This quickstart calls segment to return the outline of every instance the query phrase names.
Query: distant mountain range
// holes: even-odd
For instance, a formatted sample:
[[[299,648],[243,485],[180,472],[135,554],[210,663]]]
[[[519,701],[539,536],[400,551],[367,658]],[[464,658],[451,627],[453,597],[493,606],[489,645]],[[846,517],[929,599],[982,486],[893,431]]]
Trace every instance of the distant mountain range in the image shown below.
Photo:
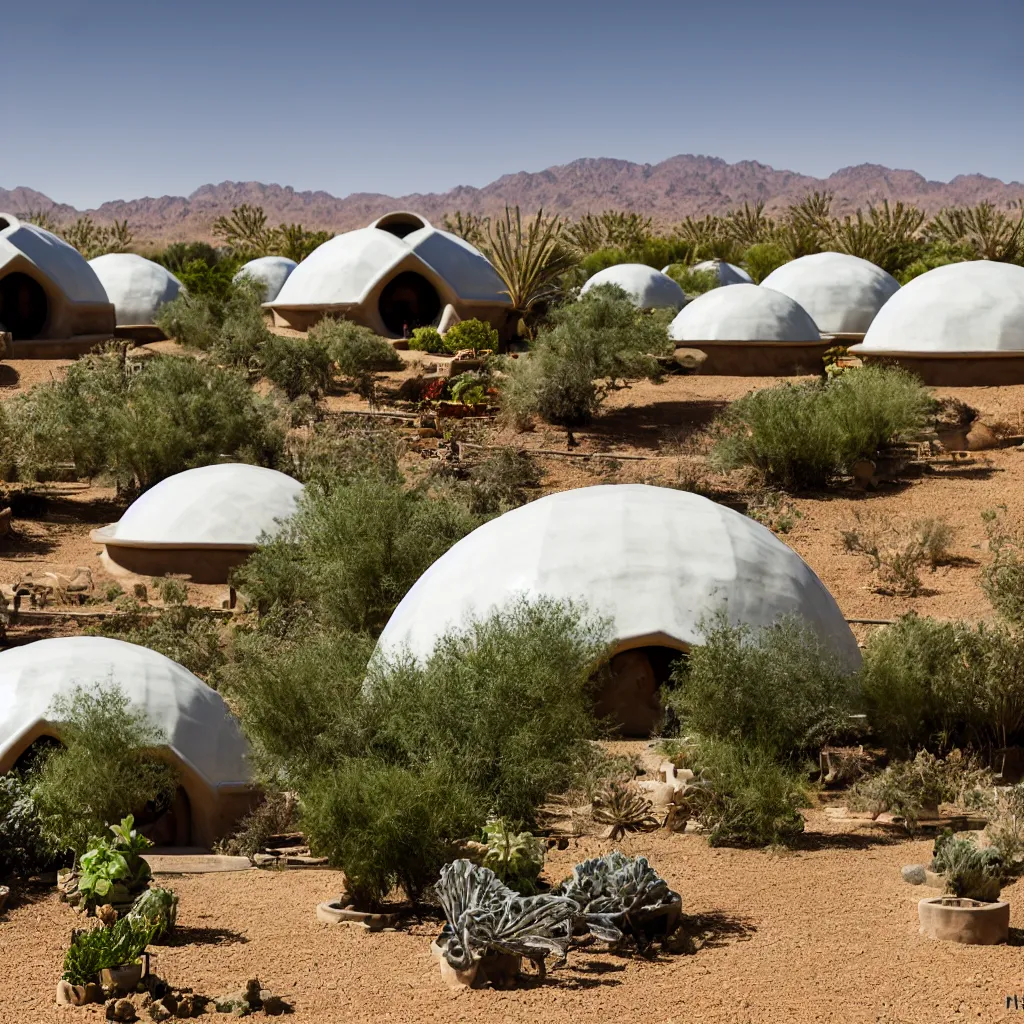
[[[586,158],[538,172],[521,172],[504,176],[481,188],[459,186],[447,192],[392,197],[363,192],[339,198],[322,191],[297,192],[290,187],[254,182],[227,182],[202,186],[187,197],[169,196],[103,203],[98,209],[79,211],[26,187],[0,190],[0,209],[18,214],[42,209],[62,222],[86,213],[101,222],[127,218],[139,241],[161,242],[210,238],[213,220],[244,202],[264,207],[271,223],[298,222],[308,228],[341,231],[365,225],[390,209],[411,209],[440,224],[443,214],[458,210],[487,215],[499,214],[507,202],[532,213],[540,206],[549,212],[573,216],[610,209],[635,210],[667,225],[687,217],[724,212],[745,202],[765,201],[768,211],[779,210],[817,189],[835,193],[834,213],[844,214],[884,199],[913,203],[931,213],[949,205],[968,205],[987,200],[1001,206],[1024,199],[1024,183],[1003,181],[978,174],[960,175],[949,182],[929,181],[916,172],[869,164],[843,168],[823,180],[751,161],[730,164],[713,157],[680,155],[652,165],[607,158]]]

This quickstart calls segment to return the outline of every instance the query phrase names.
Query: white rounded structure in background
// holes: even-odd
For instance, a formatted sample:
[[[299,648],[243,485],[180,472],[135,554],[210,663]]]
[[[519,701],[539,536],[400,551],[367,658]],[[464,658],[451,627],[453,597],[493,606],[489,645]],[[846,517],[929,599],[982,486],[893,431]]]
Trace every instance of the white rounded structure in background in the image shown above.
[[[765,278],[761,286],[773,289],[791,297],[808,312],[822,335],[830,335],[859,340],[866,332],[880,309],[899,289],[899,284],[890,274],[864,259],[843,253],[824,252],[798,258],[778,268]]]
[[[687,299],[678,283],[661,271],[643,264],[619,264],[599,271],[586,281],[579,292],[581,297],[593,288],[603,285],[614,285],[624,290],[639,309],[671,308],[678,310],[686,303]]]
[[[160,264],[132,253],[111,253],[97,257],[89,262],[99,279],[108,297],[115,307],[117,328],[153,327],[157,313],[162,306],[176,298],[182,289],[181,283],[173,274]]]
[[[485,256],[462,238],[436,228],[415,213],[395,212],[378,219],[368,227],[337,235],[319,247],[289,275],[275,299],[267,303],[277,323],[305,331],[327,314],[348,318],[388,337],[402,337],[405,330],[436,323],[446,305],[452,305],[461,319],[477,318],[502,328],[512,304],[503,282]]]
[[[850,350],[866,361],[884,360],[898,362],[921,376],[928,383],[960,386],[1024,383],[1024,266],[982,260],[943,265],[913,279],[881,309],[861,343]]]
[[[59,357],[79,354],[110,338],[115,326],[114,308],[96,274],[79,252],[56,235],[7,213],[0,213],[0,331],[13,335],[14,355],[25,357]]]
[[[738,284],[732,287],[714,289],[695,298],[679,313],[669,326],[669,337],[680,345],[705,341],[778,342],[820,342],[821,338],[814,321],[798,303],[780,292],[751,284]]]
[[[296,510],[303,488],[299,482],[278,471],[245,464],[219,464],[188,470],[163,480],[134,501],[117,523],[93,531],[91,538],[105,546],[105,563],[111,571],[125,571],[141,575],[184,574],[197,583],[226,583],[231,568],[241,563],[255,549],[261,537],[275,533]]]
[[[271,302],[275,300],[288,277],[298,265],[294,260],[280,256],[267,256],[254,259],[243,265],[232,279],[236,284],[244,277],[249,277],[263,286],[263,302]]]
[[[691,270],[699,272],[713,272],[717,274],[720,285],[753,284],[753,280],[747,272],[740,267],[722,260],[707,260],[694,265]]]
[[[54,698],[71,698],[76,688],[120,686],[132,707],[143,711],[165,737],[169,761],[177,768],[187,801],[177,801],[176,810],[187,809],[189,821],[177,821],[179,842],[208,845],[227,832],[252,803],[254,792],[247,758],[248,748],[241,729],[218,694],[186,669],[151,649],[110,638],[79,636],[41,640],[0,652],[0,774],[10,771],[32,743],[45,736],[60,739],[59,725],[47,720]]]
[[[861,664],[856,641],[830,593],[800,556],[755,520],[693,493],[645,485],[600,485],[552,494],[506,513],[474,530],[438,559],[413,586],[392,615],[379,640],[379,650],[387,654],[404,648],[424,660],[444,633],[486,615],[520,595],[586,602],[592,612],[611,619],[615,652],[653,645],[684,650],[701,643],[701,623],[723,609],[732,623],[745,623],[756,629],[791,614],[803,618],[852,670]]]

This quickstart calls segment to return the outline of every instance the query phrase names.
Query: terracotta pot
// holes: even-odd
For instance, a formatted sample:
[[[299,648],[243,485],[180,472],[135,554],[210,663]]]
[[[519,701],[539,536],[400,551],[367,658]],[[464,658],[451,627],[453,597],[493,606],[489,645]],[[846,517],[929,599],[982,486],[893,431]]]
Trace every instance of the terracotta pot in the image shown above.
[[[985,903],[975,900],[950,896],[943,896],[919,900],[918,909],[921,934],[933,939],[971,944],[991,945],[1005,942],[1008,937],[1010,914],[1009,902],[1003,901]]]
[[[142,979],[143,973],[143,963],[141,962],[100,970],[100,984],[105,989],[116,989],[126,991],[134,990]]]
[[[496,989],[509,989],[514,987],[519,977],[521,970],[522,957],[512,954],[490,953],[477,960],[466,970],[458,970],[452,967],[444,957],[442,947],[435,941],[431,946],[431,953],[438,963],[441,976],[450,989],[479,988],[489,985]]]

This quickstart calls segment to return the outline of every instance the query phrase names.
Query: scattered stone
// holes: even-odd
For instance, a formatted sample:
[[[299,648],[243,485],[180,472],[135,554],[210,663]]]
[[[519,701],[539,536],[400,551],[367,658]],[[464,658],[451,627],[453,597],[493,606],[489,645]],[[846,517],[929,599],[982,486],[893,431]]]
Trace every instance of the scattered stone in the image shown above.
[[[147,1008],[151,1019],[158,1022],[166,1021],[172,1018],[173,1014],[168,1008],[163,1000],[156,1000]]]
[[[62,979],[57,985],[56,998],[57,1005],[83,1006],[95,1002],[101,1002],[103,998],[102,990],[96,983],[90,983],[84,986],[75,986]]]
[[[925,884],[926,878],[926,870],[924,865],[916,864],[906,865],[901,868],[901,874],[904,881],[910,884],[915,885]]]
[[[114,925],[118,918],[118,911],[110,904],[104,904],[96,908],[95,915],[104,927],[110,927]]]
[[[126,998],[112,999],[107,1001],[105,1015],[107,1020],[122,1022],[122,1024],[129,1024],[137,1019],[137,1011],[135,1006],[131,1000]]]

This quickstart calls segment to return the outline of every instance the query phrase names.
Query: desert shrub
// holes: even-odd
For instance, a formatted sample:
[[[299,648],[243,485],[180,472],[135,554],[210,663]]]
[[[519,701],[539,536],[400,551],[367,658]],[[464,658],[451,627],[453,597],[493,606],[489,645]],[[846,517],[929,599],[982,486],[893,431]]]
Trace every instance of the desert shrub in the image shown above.
[[[328,488],[368,473],[396,482],[403,480],[398,458],[403,448],[402,436],[390,425],[354,417],[324,419],[308,433],[290,442],[291,474],[304,483],[314,482]]]
[[[934,845],[932,869],[946,876],[946,892],[954,896],[988,902],[997,901],[1000,891],[1004,867],[1001,853],[994,847],[979,847],[973,837],[958,837],[948,831],[937,839]]]
[[[1005,508],[987,510],[983,514],[989,549],[993,556],[992,561],[983,568],[981,583],[983,590],[997,612],[1008,621],[1020,625],[1024,625],[1024,534],[1018,529],[1006,525]]]
[[[108,825],[144,808],[148,804],[159,805],[172,799],[177,782],[173,769],[151,752],[166,740],[143,711],[132,709],[124,692],[113,681],[108,685],[97,685],[88,690],[78,686],[68,697],[57,697],[48,711],[48,720],[58,724],[64,747],[52,751],[35,773],[33,792],[48,834],[57,850],[85,851],[91,836],[104,833]]]
[[[846,550],[866,557],[877,574],[883,589],[894,594],[914,596],[922,592],[923,585],[918,572],[925,567],[934,572],[938,566],[948,564],[952,556],[949,547],[956,530],[945,520],[932,517],[912,521],[907,527],[898,527],[885,517],[877,518],[865,523],[858,512],[854,514],[858,525],[853,529],[841,531],[841,539]]]
[[[697,270],[684,264],[674,264],[665,272],[678,283],[687,297],[692,298],[705,293],[720,286],[720,280],[717,272],[710,270]]]
[[[696,745],[692,762],[702,782],[696,819],[707,832],[711,846],[744,846],[759,847],[789,844],[804,831],[805,822],[799,808],[808,806],[806,772],[780,761],[771,753],[753,743],[701,738]]]
[[[386,339],[375,334],[369,329],[349,321],[327,318],[322,320],[309,331],[309,339],[326,347],[331,359],[337,364],[339,372],[346,377],[358,380],[363,374],[401,368],[402,360],[392,344]]]
[[[711,739],[750,744],[782,760],[819,750],[822,745],[850,733],[850,716],[859,704],[859,680],[810,627],[797,618],[786,618],[755,633],[748,625],[731,625],[723,612],[704,626],[702,641],[673,672],[674,687],[662,696],[667,707],[679,717],[682,729]]]
[[[0,777],[0,820],[3,826],[0,830],[0,879],[15,876],[26,877],[46,869],[54,863],[55,852],[45,832],[44,825],[31,792],[31,784],[14,771]]]
[[[283,391],[289,400],[293,401],[304,394],[316,399],[329,389],[332,379],[332,358],[326,344],[314,338],[295,339],[269,333],[259,351],[259,358],[264,376]]]
[[[426,326],[413,329],[408,343],[411,350],[422,351],[433,353],[440,353],[445,351],[444,340],[435,326]]]
[[[655,357],[672,349],[663,325],[636,308],[621,289],[603,285],[588,292],[579,301],[563,305],[551,313],[551,327],[540,333],[528,357],[505,362],[506,374],[499,384],[506,413],[519,422],[538,412],[548,422],[578,425],[587,422],[596,412],[609,390],[625,380],[658,377],[661,369]]]
[[[757,471],[765,480],[784,488],[825,486],[835,477],[849,471],[856,460],[873,458],[882,447],[915,434],[924,426],[932,404],[929,394],[916,377],[900,369],[867,366],[846,372],[825,382],[786,384],[755,391],[734,402],[714,425],[713,465],[725,470],[748,467]]]
[[[222,319],[220,301],[206,294],[188,292],[161,306],[155,317],[155,323],[166,336],[187,347],[205,351],[211,349],[217,340]]]
[[[791,257],[785,248],[777,243],[769,242],[761,242],[751,246],[743,253],[742,264],[756,284],[760,284],[769,274],[779,267],[790,261]]]
[[[330,489],[307,487],[299,509],[284,531],[266,545],[262,545],[235,573],[236,584],[258,607],[300,614],[306,610],[327,625],[379,632],[412,583],[446,550],[482,522],[454,494],[407,488],[402,482],[374,473],[365,473]]]
[[[444,351],[452,353],[467,349],[472,349],[480,351],[497,351],[499,340],[498,332],[488,323],[475,319],[466,319],[451,326],[442,339]]]
[[[255,375],[263,370],[264,350],[277,337],[270,331],[260,303],[262,298],[261,285],[247,278],[233,286],[227,300],[220,306],[220,327],[210,351],[212,359],[221,365],[236,367]]]
[[[242,818],[233,834],[216,845],[217,852],[231,856],[245,856],[252,859],[257,852],[264,848],[272,837],[294,831],[298,824],[297,805],[293,794],[272,791],[251,811]]]
[[[12,425],[17,434],[23,469],[28,476],[46,476],[63,463],[72,462],[80,477],[111,476],[121,488],[142,490],[177,472],[227,459],[274,466],[282,456],[283,434],[276,405],[255,395],[242,375],[189,358],[150,356],[133,361],[113,352],[83,358],[71,366],[63,380],[37,385],[27,396],[11,403]]]
[[[911,752],[922,747],[946,751],[955,745],[1002,748],[1024,736],[1024,635],[998,624],[950,622],[938,622],[911,614],[873,635],[866,649],[863,688],[868,720],[875,735],[892,751]]]
[[[155,253],[151,258],[156,262],[162,265],[176,275],[190,262],[197,261],[206,263],[209,267],[213,267],[222,261],[223,257],[211,244],[204,242],[179,242],[168,245],[162,252]]]
[[[354,634],[314,632],[296,643],[283,644],[255,635],[240,640],[240,657],[227,682],[261,771],[272,779],[284,779],[299,793],[303,828],[314,846],[341,868],[361,901],[378,903],[397,882],[414,899],[451,856],[453,843],[479,833],[490,813],[505,817],[512,828],[531,823],[544,797],[567,786],[577,765],[590,758],[589,738],[595,733],[590,675],[607,650],[606,624],[589,619],[581,609],[542,600],[532,604],[522,601],[443,636],[424,663],[401,652],[367,661],[373,642]]]
[[[526,503],[529,499],[529,491],[539,487],[541,482],[541,470],[529,454],[508,447],[498,449],[469,470],[469,505],[472,512],[479,515],[497,515]]]
[[[991,846],[998,851],[1008,872],[1019,872],[1024,861],[1024,784],[1019,783],[1015,786],[994,790],[993,804],[989,810],[989,822],[985,830],[985,835]]]

